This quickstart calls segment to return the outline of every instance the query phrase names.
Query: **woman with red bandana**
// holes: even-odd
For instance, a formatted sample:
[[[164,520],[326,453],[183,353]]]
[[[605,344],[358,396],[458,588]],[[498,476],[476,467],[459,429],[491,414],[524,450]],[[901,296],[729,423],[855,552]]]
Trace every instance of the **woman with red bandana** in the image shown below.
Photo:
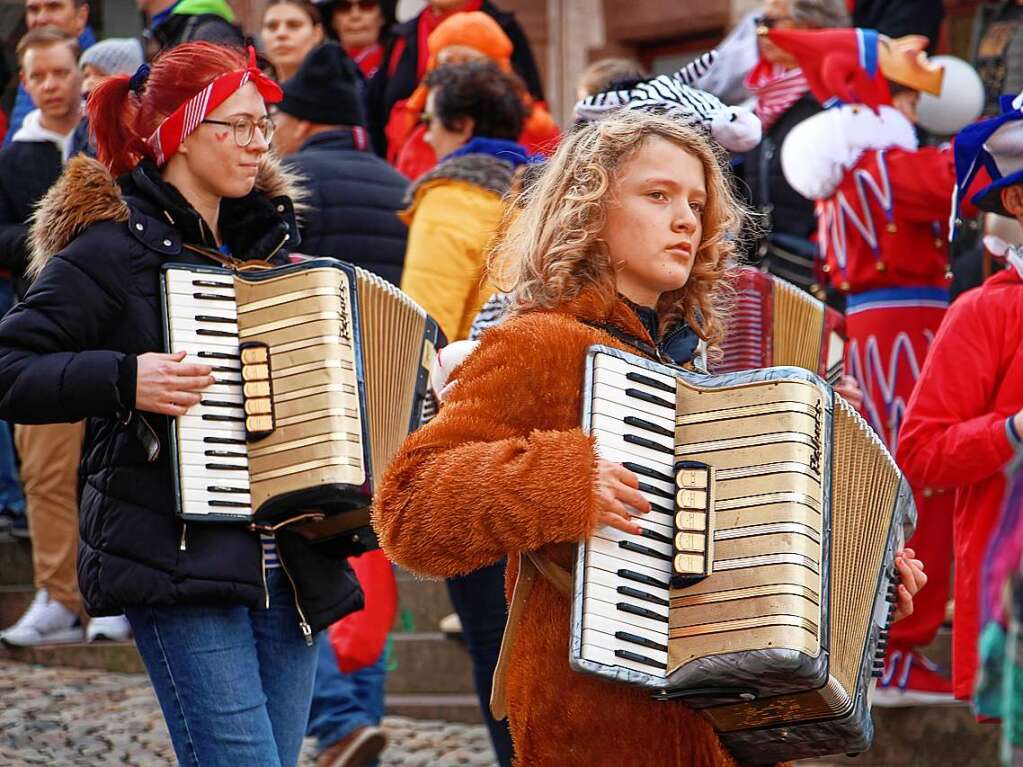
[[[410,96],[425,76],[430,55],[428,45],[429,36],[446,19],[454,14],[469,11],[481,11],[494,19],[512,43],[511,65],[514,70],[523,80],[530,95],[538,101],[543,101],[544,97],[540,74],[524,32],[513,14],[501,10],[489,0],[429,0],[428,5],[418,16],[393,28],[393,36],[386,46],[384,62],[371,81],[368,91],[368,123],[374,147],[382,157],[388,154],[388,141],[384,131],[392,109],[396,103]]]
[[[111,77],[93,93],[88,106],[99,159],[75,158],[44,199],[35,219],[31,272],[37,276],[24,301],[0,322],[0,410],[4,419],[29,423],[88,421],[83,449],[78,576],[85,607],[92,616],[126,613],[164,715],[180,765],[292,767],[297,763],[307,720],[317,654],[313,637],[321,629],[362,606],[362,594],[344,558],[284,530],[267,537],[239,524],[183,522],[177,513],[172,447],[165,442],[175,417],[185,415],[215,383],[214,370],[196,350],[168,352],[160,303],[160,268],[169,261],[197,265],[265,266],[286,263],[286,252],[298,242],[291,183],[268,152],[273,126],[266,105],[281,100],[281,90],[255,66],[255,51],[191,42],[171,49],[135,74]]]

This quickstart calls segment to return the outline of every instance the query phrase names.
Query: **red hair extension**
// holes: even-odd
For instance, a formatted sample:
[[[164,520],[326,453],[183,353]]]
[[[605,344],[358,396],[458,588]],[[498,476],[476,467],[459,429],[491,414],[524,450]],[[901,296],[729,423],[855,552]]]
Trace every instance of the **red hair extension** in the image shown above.
[[[114,76],[102,83],[89,98],[87,108],[91,129],[94,133],[99,160],[107,166],[115,176],[131,170],[144,158],[153,158],[152,152],[145,141],[167,116],[218,77],[228,72],[245,68],[248,64],[248,57],[244,49],[201,42],[181,44],[159,55],[154,61],[148,78],[137,94],[131,92],[129,75]]]

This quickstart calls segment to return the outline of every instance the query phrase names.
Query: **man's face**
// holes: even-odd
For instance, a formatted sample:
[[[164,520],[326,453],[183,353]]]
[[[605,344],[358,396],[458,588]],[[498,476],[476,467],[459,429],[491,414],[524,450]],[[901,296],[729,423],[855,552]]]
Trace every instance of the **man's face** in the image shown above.
[[[801,26],[792,17],[792,5],[791,0],[767,0],[763,3],[760,17],[765,25],[772,28],[783,29],[799,28]],[[789,54],[778,47],[769,38],[761,36],[758,40],[761,56],[767,60],[788,67],[796,66],[796,60]]]
[[[21,72],[22,82],[26,90],[41,111],[43,118],[51,121],[68,119],[81,109],[82,76],[69,46],[59,43],[50,45],[33,47],[25,52]]]
[[[89,7],[85,4],[76,7],[75,0],[25,0],[26,24],[29,30],[46,26],[54,26],[75,37],[79,36],[84,29],[88,19]]]
[[[273,140],[273,147],[279,156],[287,156],[293,154],[299,150],[304,140],[301,128],[302,121],[296,119],[287,113],[274,108],[271,112],[275,125],[275,130]]]

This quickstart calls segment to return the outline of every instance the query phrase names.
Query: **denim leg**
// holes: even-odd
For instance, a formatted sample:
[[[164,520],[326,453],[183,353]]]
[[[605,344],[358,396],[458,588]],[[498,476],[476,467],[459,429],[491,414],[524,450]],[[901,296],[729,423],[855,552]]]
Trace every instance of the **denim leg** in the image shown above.
[[[263,767],[282,767],[260,675],[260,663],[249,609],[240,606],[208,607],[180,606],[129,608],[126,613],[164,715],[179,764],[185,767],[236,767],[240,765],[259,765]],[[279,673],[285,676],[290,669],[281,666]]]
[[[9,424],[5,421],[0,421],[0,509],[5,508],[22,515],[25,511],[26,504],[16,462],[13,441]]]
[[[484,718],[501,767],[512,767],[513,748],[507,720],[495,721],[489,712],[493,673],[496,666],[507,617],[507,609],[504,591],[505,561],[447,581],[449,596],[462,624],[463,633],[473,664],[475,686]]]
[[[372,665],[347,675],[339,669],[334,652],[325,633],[319,639],[317,666],[312,705],[306,734],[316,738],[318,747],[321,751],[336,743],[359,728],[372,725],[379,725],[384,713],[384,683],[385,679],[384,654]]]
[[[267,698],[267,708],[282,767],[294,767],[299,759],[312,696],[317,657],[316,640],[310,647],[301,631],[293,590],[287,576],[281,567],[267,570],[267,586],[270,597],[270,609],[255,610],[251,612],[263,689]]]
[[[5,508],[17,513],[24,513],[26,504],[16,464],[14,446],[10,428],[7,422],[0,420],[0,509]],[[14,303],[13,288],[10,280],[0,278],[0,317],[7,313]]]

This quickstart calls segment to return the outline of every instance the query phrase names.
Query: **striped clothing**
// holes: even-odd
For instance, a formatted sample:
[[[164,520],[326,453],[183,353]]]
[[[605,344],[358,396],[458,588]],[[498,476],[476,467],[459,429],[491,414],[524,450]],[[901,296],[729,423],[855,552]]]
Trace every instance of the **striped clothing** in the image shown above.
[[[263,551],[263,560],[265,568],[268,570],[280,567],[280,562],[278,558],[275,538],[271,535],[261,534],[261,543]]]

